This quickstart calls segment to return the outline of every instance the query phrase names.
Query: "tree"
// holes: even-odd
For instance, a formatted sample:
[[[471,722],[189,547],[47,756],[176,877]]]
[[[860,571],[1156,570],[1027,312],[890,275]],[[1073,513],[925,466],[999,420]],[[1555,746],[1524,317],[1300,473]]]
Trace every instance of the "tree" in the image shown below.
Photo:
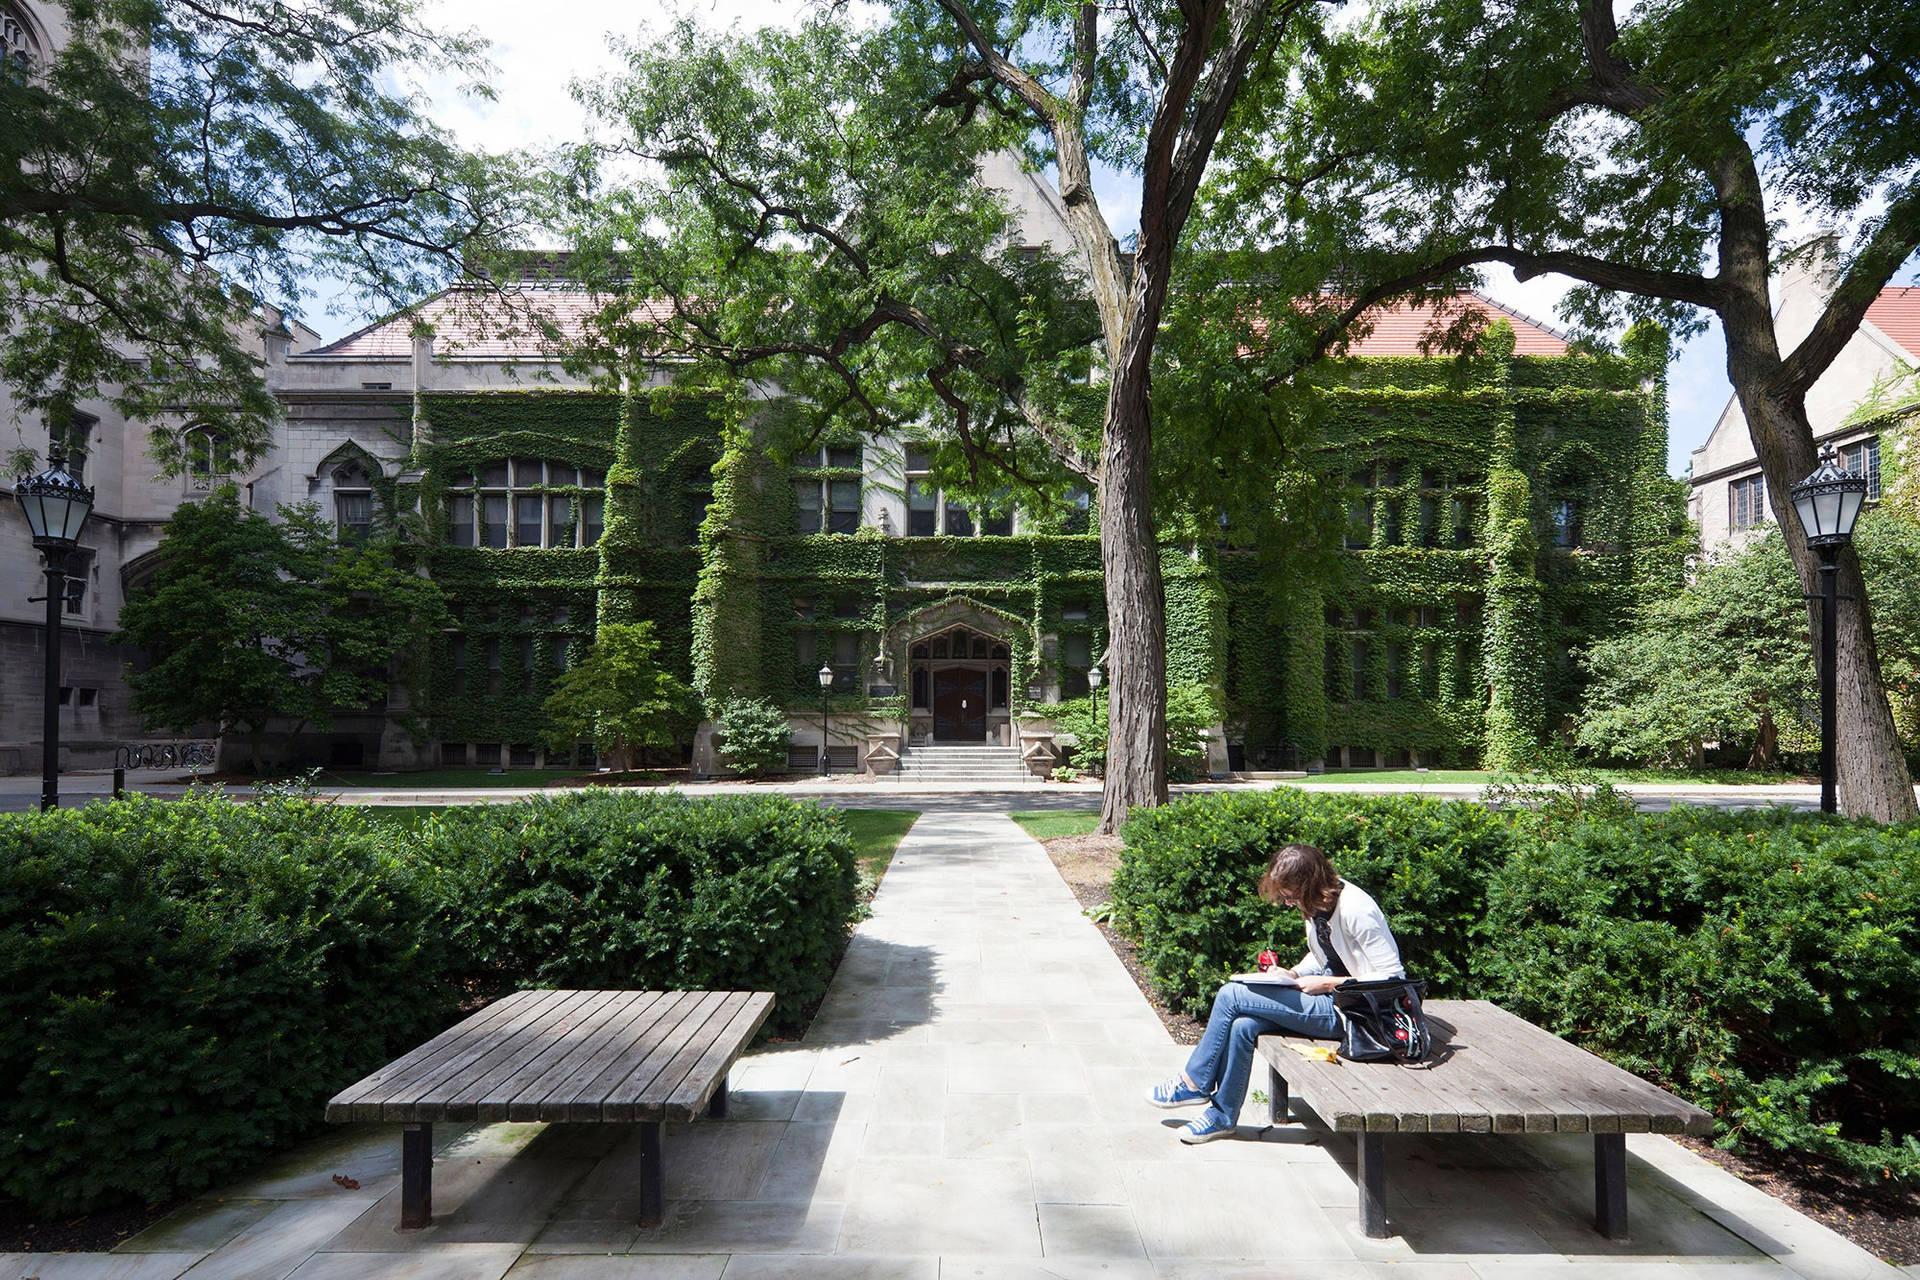
[[[1371,304],[1410,289],[1450,288],[1480,264],[1505,263],[1522,279],[1553,271],[1577,282],[1569,313],[1593,329],[1635,314],[1690,330],[1711,312],[1725,328],[1728,373],[1746,417],[1796,572],[1810,594],[1818,568],[1789,502],[1789,488],[1817,465],[1804,398],[1858,326],[1867,304],[1920,247],[1920,96],[1913,77],[1920,11],[1903,0],[1824,0],[1784,7],[1756,0],[1665,0],[1636,7],[1623,25],[1610,0],[1488,6],[1481,0],[1395,0],[1322,43],[1305,69],[1276,68],[1241,103],[1259,122],[1231,133],[1258,142],[1237,150],[1214,202],[1220,224],[1257,237],[1275,261],[1310,263],[1343,286],[1319,305],[1321,350]],[[1916,815],[1913,791],[1886,702],[1858,557],[1841,556],[1839,636],[1839,800],[1844,811],[1892,821]],[[1791,213],[1856,225],[1831,299],[1801,342],[1781,350],[1767,291],[1782,220]]]
[[[1037,495],[1084,483],[1097,497],[1108,609],[1113,729],[1101,828],[1112,831],[1131,807],[1165,800],[1165,616],[1152,486],[1156,344],[1194,196],[1251,63],[1284,54],[1311,6],[1304,0],[1186,0],[1182,4],[1040,5],[1021,0],[897,0],[888,20],[856,33],[829,12],[796,32],[714,37],[683,23],[662,39],[628,47],[628,73],[593,90],[589,101],[619,135],[611,153],[651,161],[658,169],[616,182],[584,217],[579,256],[593,283],[614,293],[590,359],[624,368],[664,354],[693,359],[685,377],[718,386],[765,378],[809,415],[795,430],[811,438],[840,423],[871,430],[940,423],[954,459],[982,489],[1010,483]],[[1073,244],[1066,260],[1038,248],[1016,249],[1007,213],[973,176],[988,153],[1010,149],[1037,180],[1051,169]],[[1093,187],[1100,161],[1140,175],[1139,236],[1127,254]]]
[[[547,739],[555,749],[569,748],[581,739],[591,739],[598,751],[613,756],[615,771],[632,771],[640,752],[669,749],[684,741],[697,718],[697,701],[691,688],[657,663],[660,646],[651,621],[635,623],[603,623],[587,653],[559,677],[544,707],[553,725]]]
[[[455,274],[478,279],[486,254],[519,223],[525,163],[468,153],[425,117],[426,102],[403,86],[418,72],[479,77],[485,70],[472,37],[437,33],[423,20],[416,0],[71,0],[61,7],[72,31],[62,45],[0,75],[0,375],[22,408],[54,414],[84,398],[105,396],[132,421],[180,411],[217,430],[244,464],[265,449],[278,410],[248,344],[255,296],[297,301],[313,275],[339,276],[373,302],[415,298]],[[151,447],[164,470],[182,467],[184,444],[156,424]]]
[[[443,597],[435,584],[399,564],[391,542],[342,543],[313,506],[282,508],[280,525],[245,507],[233,486],[224,486],[202,501],[183,504],[170,518],[157,551],[161,563],[150,587],[131,596],[122,608],[115,643],[138,646],[151,658],[147,668],[128,672],[136,709],[147,725],[181,732],[212,721],[222,734],[245,729],[252,771],[263,771],[263,735],[274,720],[290,721],[289,738],[309,724],[329,728],[336,710],[371,707],[384,697],[393,678],[405,678],[404,655],[425,652],[425,640],[447,617]]]
[[[1679,767],[1698,766],[1708,742],[1749,747],[1748,768],[1777,768],[1783,730],[1800,751],[1817,748],[1817,685],[1794,605],[1800,588],[1781,540],[1774,533],[1723,563],[1705,565],[1685,589],[1649,604],[1629,629],[1589,650],[1582,659],[1592,677],[1577,733],[1577,744],[1600,755]]]
[[[786,712],[775,704],[758,699],[730,698],[710,711],[721,740],[721,748],[731,770],[753,777],[760,777],[786,767],[792,729]]]

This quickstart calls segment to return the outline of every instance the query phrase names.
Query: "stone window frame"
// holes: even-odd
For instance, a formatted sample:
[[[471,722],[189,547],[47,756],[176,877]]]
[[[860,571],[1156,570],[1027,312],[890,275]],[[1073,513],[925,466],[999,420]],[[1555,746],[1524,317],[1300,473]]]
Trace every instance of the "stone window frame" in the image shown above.
[[[518,457],[488,461],[474,470],[454,474],[447,485],[448,542],[451,546],[478,549],[574,549],[594,547],[605,533],[605,470],[536,458]],[[533,522],[521,519],[531,502],[540,536],[532,542],[521,536]],[[491,504],[498,504],[499,521],[487,520]],[[489,530],[498,526],[498,542],[492,541]]]

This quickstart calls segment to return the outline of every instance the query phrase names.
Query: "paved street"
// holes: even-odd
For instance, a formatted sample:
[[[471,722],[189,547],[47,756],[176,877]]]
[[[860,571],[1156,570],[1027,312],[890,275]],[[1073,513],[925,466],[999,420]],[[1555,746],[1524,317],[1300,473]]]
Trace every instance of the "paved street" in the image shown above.
[[[1577,1137],[1407,1139],[1394,1150],[1388,1209],[1397,1238],[1369,1241],[1354,1226],[1354,1144],[1303,1124],[1242,1130],[1242,1139],[1187,1149],[1171,1132],[1185,1115],[1151,1110],[1139,1095],[1184,1058],[1035,842],[1004,817],[945,806],[926,814],[907,836],[805,1042],[768,1046],[737,1067],[732,1118],[668,1131],[668,1221],[644,1232],[635,1224],[638,1136],[622,1127],[441,1126],[432,1228],[398,1232],[398,1129],[335,1132],[202,1200],[108,1255],[6,1257],[0,1277],[135,1279],[234,1277],[610,1280],[615,1277],[1008,1277],[1311,1277],[1315,1280],[1556,1280],[1898,1276],[1860,1249],[1661,1137],[1630,1138],[1633,1242],[1614,1244],[1592,1231],[1592,1145]]]

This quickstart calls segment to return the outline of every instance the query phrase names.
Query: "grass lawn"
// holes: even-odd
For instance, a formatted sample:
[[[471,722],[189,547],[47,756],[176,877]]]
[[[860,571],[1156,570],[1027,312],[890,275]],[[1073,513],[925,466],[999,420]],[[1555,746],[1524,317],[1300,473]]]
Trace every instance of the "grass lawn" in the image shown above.
[[[1640,769],[1597,769],[1590,771],[1596,780],[1614,783],[1702,783],[1718,785],[1765,785],[1818,781],[1811,777],[1723,768],[1694,770],[1644,768]],[[1424,772],[1408,769],[1337,769],[1310,776],[1304,782],[1335,781],[1402,786],[1442,783],[1484,785],[1499,776],[1492,771],[1435,769]],[[1547,784],[1553,780],[1546,773],[1520,775],[1508,774],[1504,778]]]
[[[916,811],[845,809],[839,811],[853,837],[858,865],[877,881],[883,876],[897,845],[920,814]]]
[[[1097,827],[1101,818],[1098,813],[1087,811],[1014,811],[1008,815],[1037,840],[1091,834]]]
[[[515,788],[544,787],[548,782],[562,778],[579,776],[584,770],[550,770],[518,769],[495,773],[482,769],[439,769],[432,770],[375,774],[324,771],[316,781],[321,787],[390,789],[395,790],[466,788]]]

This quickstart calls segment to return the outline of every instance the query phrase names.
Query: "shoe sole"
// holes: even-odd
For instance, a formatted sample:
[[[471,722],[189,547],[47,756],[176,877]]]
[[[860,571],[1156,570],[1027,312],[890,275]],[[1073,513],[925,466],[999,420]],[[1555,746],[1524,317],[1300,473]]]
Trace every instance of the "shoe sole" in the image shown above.
[[[1188,1145],[1198,1145],[1217,1140],[1231,1137],[1235,1134],[1236,1130],[1232,1128],[1224,1128],[1211,1130],[1201,1134],[1195,1134],[1191,1130],[1182,1128],[1179,1136],[1181,1143]]]
[[[1175,1109],[1187,1107],[1206,1105],[1210,1100],[1206,1095],[1190,1099],[1175,1101],[1163,1101],[1155,1096],[1151,1088],[1145,1096],[1150,1105],[1163,1109]]]

